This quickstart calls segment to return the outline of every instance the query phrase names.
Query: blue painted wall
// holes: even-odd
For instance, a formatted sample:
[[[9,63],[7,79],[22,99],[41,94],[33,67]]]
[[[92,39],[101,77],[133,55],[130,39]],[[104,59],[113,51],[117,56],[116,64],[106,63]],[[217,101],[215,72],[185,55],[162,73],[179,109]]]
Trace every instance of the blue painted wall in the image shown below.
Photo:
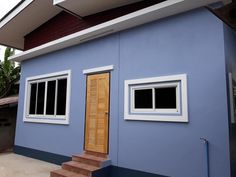
[[[206,175],[206,167],[204,145],[200,140],[202,136],[210,141],[210,171],[212,177],[230,177],[229,152],[229,141],[227,111],[227,94],[225,72],[225,63],[223,23],[219,20],[206,9],[199,9],[187,13],[154,22],[73,47],[32,59],[22,63],[22,74],[20,88],[20,95],[15,145],[22,146],[69,156],[83,151],[86,79],[82,72],[83,69],[109,65],[114,65],[115,69],[111,73],[111,93],[110,128],[110,150],[109,154],[113,165],[147,172],[176,177],[198,177]],[[189,123],[148,122],[142,121],[125,121],[123,116],[124,92],[124,80],[178,74],[187,73],[188,79],[188,87]],[[71,69],[72,73],[72,82],[70,116],[70,126],[30,123],[23,123],[23,113],[25,85],[25,77],[32,76],[59,71]]]
[[[226,78],[228,75],[228,73],[232,73],[234,88],[236,85],[236,33],[229,27],[225,25],[224,28],[225,49],[226,67]],[[236,124],[229,123],[230,131],[230,150],[231,168],[231,176],[236,176]],[[230,108],[229,110],[229,116],[230,114]],[[229,92],[229,87],[228,90]],[[229,93],[228,96],[229,98]],[[230,121],[230,116],[229,119]]]

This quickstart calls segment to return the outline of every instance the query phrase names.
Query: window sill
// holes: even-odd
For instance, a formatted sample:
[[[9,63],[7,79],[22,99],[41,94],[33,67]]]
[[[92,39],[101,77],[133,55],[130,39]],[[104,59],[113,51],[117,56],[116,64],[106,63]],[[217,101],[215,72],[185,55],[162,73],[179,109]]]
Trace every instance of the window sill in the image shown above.
[[[132,109],[131,112],[131,114],[148,114],[146,115],[151,114],[168,114],[166,115],[171,114],[180,114],[180,110],[178,109]]]
[[[145,121],[151,121],[168,122],[188,122],[188,120],[187,116],[185,116],[179,115],[181,116],[176,115],[170,116],[172,115],[127,115],[123,118],[126,120],[130,120]]]
[[[25,118],[24,118],[23,122],[36,123],[52,124],[58,124],[65,125],[69,125],[69,120],[66,118],[61,119],[60,117],[59,119],[53,118],[55,119],[49,118],[31,118],[27,117]]]

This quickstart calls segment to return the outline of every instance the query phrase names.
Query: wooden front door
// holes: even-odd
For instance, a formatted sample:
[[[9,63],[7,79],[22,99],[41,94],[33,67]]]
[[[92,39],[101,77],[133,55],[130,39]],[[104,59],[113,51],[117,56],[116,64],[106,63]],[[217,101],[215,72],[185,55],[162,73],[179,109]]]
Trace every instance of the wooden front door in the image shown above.
[[[110,77],[109,73],[101,73],[103,74],[88,75],[87,78],[87,87],[86,110],[86,115],[85,138],[85,150],[88,151],[103,153],[107,154],[108,152],[108,139],[109,111],[109,77]]]

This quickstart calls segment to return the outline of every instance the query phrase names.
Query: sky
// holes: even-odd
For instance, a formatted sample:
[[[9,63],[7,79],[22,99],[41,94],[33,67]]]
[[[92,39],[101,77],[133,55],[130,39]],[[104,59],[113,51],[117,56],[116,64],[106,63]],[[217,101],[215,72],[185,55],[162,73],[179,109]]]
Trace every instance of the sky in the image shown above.
[[[0,9],[1,7],[0,14],[0,19],[8,12],[17,4],[22,0],[0,0]],[[4,47],[0,45],[0,60],[2,60],[4,55],[5,47]]]

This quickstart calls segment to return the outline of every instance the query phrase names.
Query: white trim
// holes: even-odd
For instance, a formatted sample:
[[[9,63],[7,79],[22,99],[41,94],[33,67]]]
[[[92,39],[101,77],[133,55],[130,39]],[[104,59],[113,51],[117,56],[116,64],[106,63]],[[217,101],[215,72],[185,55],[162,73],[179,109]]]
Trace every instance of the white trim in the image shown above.
[[[114,69],[114,65],[109,65],[107,66],[99,67],[88,69],[83,70],[83,74],[89,74],[102,72],[106,71],[110,71]]]
[[[44,119],[35,118],[30,118],[29,120],[29,117],[26,121],[25,119],[24,122],[37,123],[52,124],[57,124],[68,125],[69,123],[70,122],[66,119],[58,120],[60,119],[54,120],[56,119],[49,119],[43,118]]]
[[[235,115],[234,110],[235,112],[234,97],[234,91],[233,82],[232,73],[228,73],[229,85],[229,91],[230,107],[230,115],[231,123],[235,123]]]
[[[36,94],[35,107],[35,113],[37,112],[38,104],[37,106],[38,98],[38,89],[39,91],[38,82],[37,84],[36,90]],[[30,105],[28,105],[27,110],[27,116],[30,114],[28,113]],[[28,83],[30,86],[30,94],[32,89],[31,87],[33,86],[29,83]],[[30,102],[30,99],[29,100]],[[28,101],[28,103],[29,103],[29,102]]]
[[[67,97],[66,104],[67,102],[66,107],[66,114],[67,118],[65,124],[69,124],[70,112],[70,105],[71,91],[71,70],[68,71],[67,87]]]
[[[180,87],[179,89],[180,85],[179,82],[162,83],[158,83],[157,81],[157,83],[149,85],[148,84],[135,86],[130,86],[131,92],[131,98],[130,96],[131,102],[130,101],[131,107],[131,113],[148,113],[146,114],[153,113],[157,113],[167,114],[180,113],[180,91],[179,93]],[[155,88],[170,88],[172,87],[176,87],[176,109],[159,109],[155,108]],[[152,89],[152,100],[153,108],[147,109],[138,109],[134,107],[135,105],[135,98],[134,91],[136,90],[140,90],[142,89]]]
[[[35,0],[26,0],[19,6],[11,13],[5,18],[0,22],[0,28],[1,28],[11,20],[18,14],[23,10],[31,3]]]
[[[53,5],[57,5],[61,3],[67,1],[65,0],[53,0]]]
[[[65,70],[67,71],[55,72],[53,73],[40,75],[26,78],[25,83],[25,91],[24,110],[23,121],[26,122],[44,123],[57,124],[69,124],[69,112],[70,106],[71,78],[71,70]],[[57,115],[55,115],[55,109],[54,111],[54,115],[31,115],[28,113],[29,109],[30,91],[31,91],[30,86],[32,83],[39,82],[46,82],[57,79],[59,78],[67,78],[67,91],[65,116]],[[46,88],[45,95],[47,91],[46,85],[45,86],[45,90]],[[55,99],[57,96],[55,92],[55,94]],[[44,105],[44,108],[46,107],[46,105]],[[44,111],[45,112],[46,110],[45,108]],[[45,98],[44,102],[46,100]],[[55,104],[56,106],[56,101]]]
[[[55,85],[56,83],[55,88],[55,97],[54,102],[55,100],[54,109],[54,116],[56,116],[57,106],[56,102],[57,103],[58,87],[58,80],[56,80],[56,81]]]
[[[45,116],[46,112],[47,98],[47,94],[48,88],[47,90],[48,86],[48,82],[45,82],[45,89],[44,102],[44,113],[43,113]]]
[[[182,74],[180,75],[164,76],[140,79],[130,80],[125,80],[124,87],[124,119],[127,120],[134,120],[155,121],[180,122],[188,122],[188,118],[187,89],[187,78],[186,74]],[[163,86],[168,85],[173,85],[180,84],[176,89],[176,93],[178,92],[179,93],[175,95],[178,97],[177,99],[179,103],[177,103],[177,112],[175,111],[178,114],[173,114],[174,112],[172,110],[165,109],[154,112],[150,110],[143,110],[138,111],[136,110],[132,110],[133,105],[132,100],[132,87],[134,88],[138,88],[138,87],[142,88],[151,86],[159,84]],[[141,85],[142,83],[142,86],[138,86]]]
[[[47,78],[54,77],[55,78],[56,77],[65,75],[70,74],[71,70],[67,70],[65,71],[56,72],[52,73],[39,75],[30,77],[27,78],[27,81],[31,81],[41,79],[39,80],[43,79],[42,80]]]
[[[72,46],[94,39],[123,30],[137,26],[146,23],[166,17],[196,8],[210,4],[219,1],[219,0],[168,0],[157,4],[137,11],[106,22],[100,24],[86,29],[75,33],[61,38],[31,49],[10,57],[9,59],[15,61],[20,62],[35,57]]]

